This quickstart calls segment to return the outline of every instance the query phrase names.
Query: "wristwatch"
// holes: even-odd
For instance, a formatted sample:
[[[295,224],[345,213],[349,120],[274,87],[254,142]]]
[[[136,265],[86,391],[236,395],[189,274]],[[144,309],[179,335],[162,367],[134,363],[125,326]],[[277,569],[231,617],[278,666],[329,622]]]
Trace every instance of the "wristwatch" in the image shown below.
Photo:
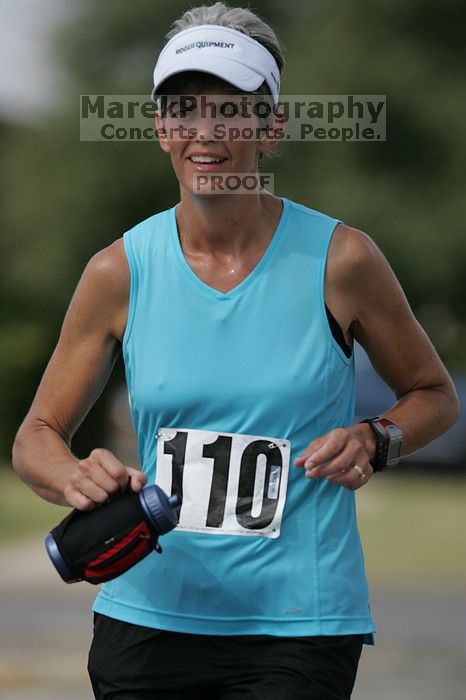
[[[362,423],[368,423],[376,436],[376,453],[374,459],[370,461],[372,467],[374,472],[381,471],[391,468],[397,465],[399,461],[402,443],[402,433],[401,429],[388,419],[376,417],[371,418],[360,421]]]

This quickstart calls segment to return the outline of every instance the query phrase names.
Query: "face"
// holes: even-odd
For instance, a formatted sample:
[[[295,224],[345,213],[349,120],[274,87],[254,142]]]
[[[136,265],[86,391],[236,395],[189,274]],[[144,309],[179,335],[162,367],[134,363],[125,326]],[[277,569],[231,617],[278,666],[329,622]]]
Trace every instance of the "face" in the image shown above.
[[[162,150],[170,155],[173,168],[182,189],[192,194],[204,195],[237,192],[244,182],[250,190],[253,175],[257,174],[259,155],[275,147],[278,138],[271,138],[273,116],[267,121],[269,125],[266,135],[263,128],[265,123],[260,117],[263,113],[265,100],[249,94],[238,94],[237,90],[223,84],[221,91],[218,86],[204,87],[201,92],[191,93],[185,98],[173,94],[167,96],[162,114],[156,116],[156,127],[160,136],[159,140]],[[262,105],[262,111],[255,105],[259,101]]]

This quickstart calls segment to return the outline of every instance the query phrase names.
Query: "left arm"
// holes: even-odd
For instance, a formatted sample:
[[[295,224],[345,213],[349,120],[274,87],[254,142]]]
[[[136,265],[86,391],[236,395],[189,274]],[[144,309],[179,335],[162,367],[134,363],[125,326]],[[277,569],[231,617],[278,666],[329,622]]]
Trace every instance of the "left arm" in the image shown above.
[[[402,454],[406,455],[420,448],[443,433],[457,420],[459,413],[458,401],[452,380],[427,335],[415,318],[399,283],[386,259],[372,240],[362,232],[340,224],[334,232],[328,256],[325,286],[326,302],[348,339],[354,338],[364,347],[377,372],[395,393],[398,402],[382,415],[397,425],[403,432]],[[375,456],[375,437],[368,424],[356,424],[345,428],[335,429],[311,442],[295,462],[297,466],[305,468],[306,476],[313,478],[327,478],[333,482],[355,490],[365,483],[373,472],[369,462]],[[362,480],[357,470],[353,468],[356,463],[367,475]]]

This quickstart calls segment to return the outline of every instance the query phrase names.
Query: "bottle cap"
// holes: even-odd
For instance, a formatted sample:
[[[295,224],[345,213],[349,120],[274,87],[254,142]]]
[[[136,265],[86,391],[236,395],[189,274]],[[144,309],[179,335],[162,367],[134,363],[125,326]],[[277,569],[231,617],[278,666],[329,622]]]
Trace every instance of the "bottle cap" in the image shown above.
[[[180,505],[181,501],[179,495],[168,496],[160,487],[154,485],[142,489],[139,494],[140,503],[145,514],[150,523],[159,535],[163,535],[173,529],[178,524],[178,517],[175,508]]]

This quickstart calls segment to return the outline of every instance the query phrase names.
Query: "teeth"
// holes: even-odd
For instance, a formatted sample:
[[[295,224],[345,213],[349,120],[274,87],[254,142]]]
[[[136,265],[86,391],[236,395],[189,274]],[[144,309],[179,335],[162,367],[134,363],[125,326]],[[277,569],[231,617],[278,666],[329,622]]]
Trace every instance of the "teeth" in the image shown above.
[[[207,156],[193,156],[190,158],[193,162],[198,163],[219,163],[223,161],[225,159],[221,158],[215,158]]]

